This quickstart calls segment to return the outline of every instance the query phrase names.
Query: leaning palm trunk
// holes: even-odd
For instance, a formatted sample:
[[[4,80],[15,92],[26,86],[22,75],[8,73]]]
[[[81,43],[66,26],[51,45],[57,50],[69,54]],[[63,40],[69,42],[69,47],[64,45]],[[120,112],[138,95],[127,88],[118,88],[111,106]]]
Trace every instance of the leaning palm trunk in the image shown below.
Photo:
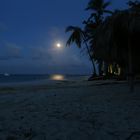
[[[84,31],[81,30],[81,28],[73,26],[69,26],[66,28],[66,32],[72,31],[72,33],[69,38],[66,44],[67,45],[71,45],[69,44],[74,43],[78,46],[77,47],[81,48],[81,44],[84,42],[89,56],[92,63],[93,69],[93,75],[95,73],[96,75],[96,71],[94,62],[90,53],[90,50],[86,41],[86,36],[84,32]]]
[[[93,75],[96,75],[96,70],[94,61],[91,55],[90,50],[87,43],[85,39],[85,36],[83,34],[83,40],[85,44],[87,51],[91,61],[93,68]]]

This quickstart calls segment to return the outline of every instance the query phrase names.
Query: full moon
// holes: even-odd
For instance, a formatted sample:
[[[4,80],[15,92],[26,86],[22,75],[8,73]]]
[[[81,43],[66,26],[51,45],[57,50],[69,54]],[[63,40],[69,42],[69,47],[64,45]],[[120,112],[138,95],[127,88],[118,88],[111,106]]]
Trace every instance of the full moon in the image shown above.
[[[57,48],[60,48],[61,46],[60,42],[59,44],[58,42],[56,45]]]

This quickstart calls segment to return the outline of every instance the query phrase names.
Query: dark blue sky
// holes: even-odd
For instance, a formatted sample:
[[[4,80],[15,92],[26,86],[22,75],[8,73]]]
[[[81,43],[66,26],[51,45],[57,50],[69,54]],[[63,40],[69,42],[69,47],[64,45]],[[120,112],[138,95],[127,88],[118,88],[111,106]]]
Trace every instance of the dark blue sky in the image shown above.
[[[68,34],[65,34],[65,28],[70,25],[82,26],[82,21],[87,18],[89,12],[83,11],[86,7],[88,0],[26,0],[1,0],[0,3],[0,73],[8,72],[9,73],[76,73],[82,74],[85,73],[91,73],[91,65],[88,58],[85,54],[81,54],[79,49],[74,46],[69,47],[65,48],[65,43],[68,37]],[[127,7],[125,3],[129,0],[112,0],[112,9],[117,8],[122,8]],[[59,49],[55,48],[55,42],[62,42],[63,48]]]

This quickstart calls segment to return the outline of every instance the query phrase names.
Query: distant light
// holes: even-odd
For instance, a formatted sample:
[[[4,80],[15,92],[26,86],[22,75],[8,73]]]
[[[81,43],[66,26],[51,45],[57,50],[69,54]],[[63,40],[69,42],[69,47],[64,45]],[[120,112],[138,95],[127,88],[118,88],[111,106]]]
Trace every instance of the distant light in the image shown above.
[[[4,76],[10,76],[10,74],[8,73],[4,73]]]

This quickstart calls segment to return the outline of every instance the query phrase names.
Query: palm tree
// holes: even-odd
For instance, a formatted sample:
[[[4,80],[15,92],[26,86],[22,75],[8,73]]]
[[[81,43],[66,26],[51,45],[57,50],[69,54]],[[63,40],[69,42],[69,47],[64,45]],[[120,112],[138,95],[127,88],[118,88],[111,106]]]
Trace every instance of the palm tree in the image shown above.
[[[96,34],[98,26],[99,26],[103,23],[104,19],[104,13],[108,13],[110,14],[114,13],[109,10],[107,10],[107,8],[110,4],[110,2],[106,2],[103,0],[90,0],[87,6],[86,10],[90,10],[91,12],[90,16],[87,20],[87,21],[82,22],[85,24],[85,31],[87,35],[87,39],[85,39],[89,41],[89,43],[90,49],[92,53],[92,57],[93,57],[95,44],[96,39],[94,38],[96,38]],[[99,65],[98,69],[99,71],[99,75],[102,75],[102,71],[103,61],[104,60],[98,59],[98,63]]]
[[[72,32],[69,38],[66,43],[66,46],[69,46],[73,43],[75,43],[79,49],[80,48],[82,47],[82,43],[84,43],[86,47],[88,54],[92,63],[93,68],[93,72],[95,76],[96,75],[96,71],[95,64],[91,55],[90,50],[86,41],[86,35],[84,31],[80,28],[75,26],[69,26],[66,28],[66,32]]]
[[[140,38],[137,36],[140,36],[140,8],[138,12],[133,9],[127,9],[129,10],[122,11],[114,17],[114,22],[113,20],[114,26],[114,30],[113,34],[114,36],[114,40],[116,44],[118,47],[120,54],[117,55],[121,58],[118,62],[120,63],[123,59],[124,64],[128,64],[126,66],[128,73],[128,78],[130,86],[130,91],[133,92],[134,88],[134,81],[133,83],[134,77],[134,73],[137,73],[139,70],[138,66],[139,66],[140,62],[139,64],[138,60],[140,57],[137,57],[140,55],[136,52],[138,51],[138,47],[139,41],[138,41]],[[135,63],[138,62],[137,64]],[[123,55],[120,55],[121,54]]]
[[[103,0],[90,0],[87,6],[86,10],[88,10],[92,11],[90,17],[89,16],[88,21],[96,21],[94,22],[98,25],[100,25],[101,21],[102,23],[104,13],[107,13],[112,14],[112,11],[108,10],[107,11],[107,7],[111,4],[110,2],[106,2]]]
[[[103,24],[99,27],[96,35],[96,39],[94,53],[95,51],[95,57],[100,57],[106,60],[110,60],[115,62],[126,69],[127,69],[129,74],[130,90],[133,91],[133,74],[139,72],[140,72],[140,66],[139,68],[140,62],[138,61],[140,57],[138,53],[139,47],[138,47],[140,43],[139,44],[140,28],[140,3],[130,3],[134,5],[133,6],[126,10],[121,11],[117,11],[110,17],[105,20]],[[102,41],[99,39],[102,38]]]

